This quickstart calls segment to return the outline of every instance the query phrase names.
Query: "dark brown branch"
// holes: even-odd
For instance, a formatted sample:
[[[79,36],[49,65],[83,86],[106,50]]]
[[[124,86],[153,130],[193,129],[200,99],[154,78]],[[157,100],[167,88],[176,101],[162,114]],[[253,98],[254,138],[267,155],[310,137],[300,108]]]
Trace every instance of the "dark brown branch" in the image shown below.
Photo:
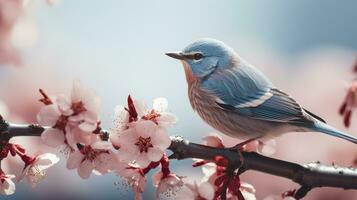
[[[351,168],[346,168],[334,166],[326,166],[317,162],[304,165],[302,165],[272,158],[261,155],[254,152],[241,152],[242,160],[239,152],[221,148],[214,148],[189,142],[181,137],[172,138],[172,143],[169,148],[173,153],[169,158],[177,159],[198,158],[208,160],[213,160],[216,155],[225,157],[231,165],[238,169],[241,166],[240,170],[246,171],[247,170],[255,170],[273,175],[287,178],[303,186],[296,192],[295,197],[299,199],[303,198],[312,188],[319,187],[333,187],[345,189],[357,189],[357,169]]]
[[[296,192],[295,197],[299,199],[303,198],[310,190],[316,187],[332,187],[346,189],[357,189],[357,169],[334,166],[326,166],[317,162],[304,165],[294,163],[268,157],[252,152],[239,152],[231,149],[223,148],[216,148],[193,143],[192,143],[178,136],[171,138],[172,142],[169,149],[174,153],[168,158],[182,160],[180,159],[195,158],[208,160],[212,160],[217,156],[222,156],[228,160],[229,166],[235,169],[239,169],[239,173],[249,170],[254,170],[289,179],[299,184],[302,187]],[[40,136],[45,129],[46,128],[36,125],[22,125],[8,124],[0,117],[0,137],[2,141],[8,140],[12,137],[23,136]]]

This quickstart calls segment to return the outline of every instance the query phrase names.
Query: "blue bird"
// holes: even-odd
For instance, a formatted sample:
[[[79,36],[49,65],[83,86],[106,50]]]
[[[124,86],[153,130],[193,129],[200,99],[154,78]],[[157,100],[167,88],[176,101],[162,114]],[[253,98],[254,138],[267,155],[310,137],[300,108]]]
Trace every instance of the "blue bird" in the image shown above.
[[[348,134],[342,132],[326,124],[324,120],[301,106],[289,95],[278,89],[256,68],[244,60],[231,48],[220,41],[212,39],[200,39],[187,46],[182,52],[176,53],[166,53],[166,55],[181,61],[183,65],[188,85],[188,94],[191,105],[204,121],[219,131],[229,136],[240,139],[249,140],[277,137],[284,133],[291,132],[320,132],[347,140],[357,144],[357,138]]]

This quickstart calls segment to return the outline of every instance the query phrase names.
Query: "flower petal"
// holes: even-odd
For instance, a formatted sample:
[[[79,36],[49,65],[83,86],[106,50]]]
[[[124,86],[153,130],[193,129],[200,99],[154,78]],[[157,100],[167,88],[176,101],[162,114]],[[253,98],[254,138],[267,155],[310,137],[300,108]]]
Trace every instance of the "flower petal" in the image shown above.
[[[157,98],[153,100],[153,109],[158,112],[161,113],[166,111],[168,107],[168,102],[166,98]]]
[[[43,106],[40,111],[38,115],[37,116],[37,120],[40,125],[45,126],[49,126],[53,127],[56,123],[61,114],[57,106],[58,105],[52,104],[51,105]]]
[[[134,100],[133,104],[134,104],[137,114],[138,112],[139,117],[141,117],[147,114],[148,113],[148,109],[147,106],[144,101],[140,100]]]
[[[215,191],[213,186],[208,182],[203,182],[199,185],[198,190],[200,197],[202,197],[206,199],[213,199],[214,197],[214,195]]]
[[[143,120],[133,123],[133,125],[135,129],[135,134],[144,138],[151,137],[153,136],[158,127],[157,126],[155,123],[149,120]]]
[[[69,100],[66,96],[62,95],[60,95],[56,98],[56,102],[57,104],[59,109],[63,115],[69,116],[73,114],[73,110],[71,108],[71,104]]]
[[[160,113],[160,115],[156,120],[157,123],[161,126],[169,126],[174,125],[177,121],[177,117],[174,115],[170,113],[164,112],[165,113]]]
[[[138,164],[141,168],[144,168],[148,166],[151,162],[151,160],[149,160],[146,153],[141,153],[136,159],[135,161],[137,165]]]
[[[161,150],[165,150],[166,149],[170,146],[171,142],[170,138],[168,134],[164,128],[160,127],[159,126],[156,130],[156,132],[152,135],[151,140],[152,145],[161,149]]]
[[[157,148],[149,148],[147,154],[147,158],[150,160],[155,162],[160,160],[162,157],[164,152],[161,149]]]
[[[15,186],[14,182],[10,179],[9,178],[5,178],[5,180],[2,184],[0,183],[1,184],[0,193],[4,195],[10,195],[14,193],[15,191]]]
[[[59,157],[54,154],[50,153],[45,153],[38,156],[37,156],[35,165],[37,165],[37,167],[39,170],[43,170],[47,169],[55,164],[59,162]]]
[[[57,147],[64,144],[65,137],[62,131],[58,129],[50,128],[48,129],[47,129],[41,134],[41,138],[43,142],[49,146],[53,147]]]
[[[83,161],[84,157],[84,155],[79,151],[75,151],[71,153],[70,153],[69,157],[67,161],[66,167],[69,169],[73,169],[78,168],[82,161]]]
[[[94,168],[92,161],[88,160],[84,160],[79,166],[77,170],[78,173],[81,178],[86,179],[90,177],[90,175],[92,172]]]

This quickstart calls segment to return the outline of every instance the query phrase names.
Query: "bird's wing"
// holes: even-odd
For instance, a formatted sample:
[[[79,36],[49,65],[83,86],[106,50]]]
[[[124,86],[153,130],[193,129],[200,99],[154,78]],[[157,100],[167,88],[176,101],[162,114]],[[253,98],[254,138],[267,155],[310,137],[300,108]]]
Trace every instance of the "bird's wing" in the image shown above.
[[[242,66],[216,73],[202,83],[203,88],[215,96],[217,105],[221,108],[227,110],[239,113],[241,115],[265,121],[280,122],[298,122],[311,122],[300,105],[290,96],[275,88],[263,74],[253,67],[247,66]]]

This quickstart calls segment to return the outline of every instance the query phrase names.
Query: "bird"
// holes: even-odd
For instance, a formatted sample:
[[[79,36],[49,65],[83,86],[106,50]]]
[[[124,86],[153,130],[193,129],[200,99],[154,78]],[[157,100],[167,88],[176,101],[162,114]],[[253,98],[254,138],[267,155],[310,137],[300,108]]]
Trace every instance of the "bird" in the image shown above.
[[[188,87],[188,95],[191,106],[205,122],[220,132],[231,137],[248,141],[266,139],[273,139],[289,132],[318,132],[344,139],[353,143],[357,144],[357,138],[351,135],[338,130],[328,124],[322,118],[302,107],[293,97],[279,89],[257,68],[243,59],[230,47],[219,40],[207,38],[203,38],[195,41],[187,46],[180,52],[169,52],[165,55],[180,60],[183,66]]]

